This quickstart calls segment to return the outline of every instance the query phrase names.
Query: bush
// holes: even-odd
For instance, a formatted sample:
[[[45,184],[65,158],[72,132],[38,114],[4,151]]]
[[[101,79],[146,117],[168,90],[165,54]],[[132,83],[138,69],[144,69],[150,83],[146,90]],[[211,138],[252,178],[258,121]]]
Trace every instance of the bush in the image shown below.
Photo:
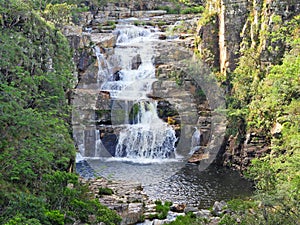
[[[208,220],[204,218],[198,217],[191,212],[189,212],[184,216],[180,216],[176,217],[176,220],[168,224],[170,225],[202,225],[207,224]]]
[[[100,187],[99,190],[99,194],[100,196],[105,195],[112,195],[113,194],[113,190],[109,188],[105,187]]]
[[[156,212],[155,214],[151,214],[149,217],[149,219],[154,219],[156,218],[161,220],[166,218],[169,210],[170,210],[170,206],[172,205],[172,202],[170,202],[166,201],[163,205],[162,202],[160,200],[156,200],[155,202],[156,206]]]
[[[62,225],[66,224],[64,222],[64,214],[63,214],[58,210],[54,210],[50,211],[47,211],[45,214],[48,220],[51,224],[52,225]]]
[[[42,225],[39,220],[35,219],[28,219],[24,217],[21,215],[17,215],[11,219],[6,223],[3,225]]]
[[[204,11],[204,7],[202,6],[197,6],[193,7],[190,7],[180,10],[180,13],[183,14],[195,14],[202,13]]]

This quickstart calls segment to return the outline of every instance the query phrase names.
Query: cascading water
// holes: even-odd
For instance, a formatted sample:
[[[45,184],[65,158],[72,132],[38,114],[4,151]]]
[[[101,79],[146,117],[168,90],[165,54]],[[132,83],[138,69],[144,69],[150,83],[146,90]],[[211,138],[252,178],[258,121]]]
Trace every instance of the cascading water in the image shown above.
[[[124,105],[123,110],[125,119],[123,120],[126,124],[124,129],[120,131],[115,153],[115,158],[123,157],[130,159],[140,159],[141,164],[144,159],[166,159],[175,156],[175,143],[177,139],[173,128],[158,117],[157,112],[157,102],[147,97],[151,90],[152,85],[155,80],[155,69],[153,62],[154,52],[152,42],[155,38],[153,36],[154,32],[146,28],[142,28],[131,25],[119,26],[116,31],[118,35],[117,46],[115,49],[115,55],[118,59],[120,64],[119,79],[116,81],[108,81],[102,86],[102,90],[110,92],[111,98],[115,101],[123,101]],[[129,113],[128,102],[132,102],[133,110],[132,114],[133,119],[129,120]]]
[[[117,37],[117,45],[114,49],[114,56],[103,54],[106,50],[95,46],[94,50],[98,61],[98,74],[89,73],[82,77],[81,83],[77,87],[73,103],[74,107],[73,116],[73,128],[74,138],[83,157],[78,155],[77,161],[83,161],[78,165],[83,165],[80,174],[85,177],[101,176],[111,179],[141,182],[150,198],[179,202],[186,202],[190,205],[199,206],[199,199],[201,204],[208,200],[207,207],[216,200],[221,200],[215,197],[219,195],[221,199],[234,193],[241,190],[242,182],[236,177],[229,176],[232,172],[223,175],[215,169],[200,172],[197,165],[190,164],[186,165],[185,160],[178,159],[175,148],[176,137],[173,128],[158,117],[157,112],[157,102],[147,97],[151,91],[152,85],[155,80],[155,68],[153,61],[155,54],[153,43],[166,41],[157,39],[158,34],[154,28],[137,27],[132,25],[117,25],[116,33]],[[192,123],[187,125],[183,123],[187,129],[180,129],[181,140],[178,144],[178,155],[182,152],[180,145],[192,154],[200,145],[200,130],[195,128],[194,132],[190,132],[195,124],[192,116],[184,112],[194,112],[193,107],[183,108],[181,119],[188,118],[185,120]],[[104,104],[100,110],[111,111],[111,119],[112,125],[96,124],[95,110],[97,101]],[[105,140],[106,128],[114,133],[110,137],[117,135],[118,139],[113,152],[108,149]],[[98,96],[102,94],[106,99],[100,102]],[[110,95],[110,99],[107,98],[107,91]],[[234,181],[238,185],[231,185]],[[110,138],[108,142],[116,139]],[[180,95],[187,94],[183,91]],[[237,191],[232,188],[237,186]],[[242,190],[247,189],[243,186]]]
[[[93,49],[97,57],[98,68],[98,72],[95,78],[90,80],[84,76],[76,89],[73,101],[72,123],[73,127],[73,136],[76,143],[78,147],[79,152],[77,153],[76,160],[77,162],[87,158],[103,157],[103,153],[102,153],[105,148],[102,143],[100,137],[100,133],[96,126],[95,121],[95,114],[94,110],[96,103],[98,95],[97,95],[102,85],[102,83],[108,79],[111,73],[111,69],[107,61],[101,52],[99,47],[97,46]],[[93,109],[87,108],[89,107]]]
[[[107,60],[105,58],[101,52],[99,47],[97,46],[95,46],[94,51],[96,55],[98,64],[97,84],[97,85],[100,89],[101,84],[108,79],[111,73],[111,69],[109,64]]]
[[[137,113],[136,124],[128,125],[126,129],[120,133],[119,140],[117,145],[115,157],[120,157],[148,159],[163,159],[168,158],[174,155],[176,138],[174,130],[157,116],[157,102],[140,102],[138,108],[139,106],[139,112]]]
[[[201,134],[200,130],[196,127],[194,128],[195,130],[192,136],[191,147],[190,153],[188,154],[192,155],[200,146],[201,138]]]

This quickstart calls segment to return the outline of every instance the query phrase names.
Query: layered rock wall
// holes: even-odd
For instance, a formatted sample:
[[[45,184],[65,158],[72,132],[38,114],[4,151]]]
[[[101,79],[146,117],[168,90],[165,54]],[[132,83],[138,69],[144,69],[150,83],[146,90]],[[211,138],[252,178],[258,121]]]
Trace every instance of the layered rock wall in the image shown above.
[[[289,20],[300,12],[300,2],[297,0],[278,0],[274,1],[268,0],[250,0],[252,1],[242,0],[237,1],[229,0],[222,0],[218,1],[212,0],[208,0],[206,12],[209,16],[204,22],[200,20],[200,25],[198,29],[198,34],[202,41],[199,46],[199,49],[206,58],[213,57],[213,61],[207,61],[213,66],[220,69],[220,71],[224,76],[227,72],[231,72],[236,68],[239,56],[240,47],[245,47],[244,43],[245,41],[251,45],[255,45],[259,44],[260,40],[267,32],[271,32],[274,28],[274,16],[278,15],[283,22]],[[266,48],[268,40],[266,38],[261,44],[261,48],[259,49],[262,55],[262,60],[266,62],[274,60],[274,58],[278,58],[277,53],[268,52]],[[208,50],[211,55],[209,56],[207,52]]]
[[[213,67],[218,68],[223,79],[228,81],[230,73],[232,73],[238,65],[238,61],[241,53],[253,48],[253,58],[256,58],[258,68],[265,71],[269,66],[280,63],[287,46],[285,45],[284,40],[272,40],[272,33],[276,33],[280,30],[280,26],[286,23],[300,13],[300,2],[297,0],[253,0],[249,1],[243,0],[236,1],[228,0],[219,0],[221,1],[207,0],[207,12],[211,16],[204,22],[200,23],[199,32],[198,34],[202,41],[199,46],[200,50],[203,54],[207,62]],[[243,170],[248,166],[252,158],[261,156],[269,151],[268,144],[265,137],[259,134],[248,132],[245,126],[241,125],[237,134],[229,137],[226,145],[226,149],[223,156],[224,164]],[[213,60],[208,60],[212,58],[208,54],[214,55]]]

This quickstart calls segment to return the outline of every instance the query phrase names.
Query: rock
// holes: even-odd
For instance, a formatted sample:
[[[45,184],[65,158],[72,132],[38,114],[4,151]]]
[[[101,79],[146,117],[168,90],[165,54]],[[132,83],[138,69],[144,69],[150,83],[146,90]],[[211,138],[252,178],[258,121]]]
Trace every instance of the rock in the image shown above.
[[[271,133],[272,135],[276,137],[277,135],[278,137],[281,132],[283,127],[282,124],[281,124],[277,122],[276,123],[273,127],[272,126]]]
[[[72,26],[68,25],[63,27],[63,31],[62,31],[65,36],[70,36],[77,35],[75,36],[79,35],[77,36],[81,35],[82,31],[82,27],[80,26],[74,26],[76,25]]]
[[[132,58],[132,64],[131,69],[133,70],[137,70],[142,63],[141,57],[140,54],[138,54]]]
[[[103,137],[101,139],[102,143],[104,146],[106,150],[109,154],[108,156],[115,156],[115,151],[117,144],[117,138],[116,134],[112,134],[105,132],[104,134],[103,132]]]
[[[116,43],[116,36],[110,33],[93,33],[91,36],[91,41],[100,47],[107,48],[111,48],[115,47]]]
[[[153,221],[149,220],[146,219],[146,220],[140,223],[137,223],[137,225],[153,225]]]
[[[196,153],[190,158],[189,158],[188,162],[191,163],[198,163],[202,160],[204,160],[209,158],[209,153]]]
[[[166,224],[169,222],[165,220],[160,220],[157,219],[153,220],[153,221],[152,225],[159,225]]]
[[[220,221],[220,217],[211,217],[210,220],[209,225],[218,225]]]
[[[223,210],[227,205],[228,204],[224,201],[222,201],[220,202],[216,201],[213,206],[213,210],[212,208],[214,214],[217,215],[221,215]]]
[[[77,65],[77,67],[79,71],[83,71],[87,70],[88,67],[92,64],[93,60],[93,59],[89,51],[84,50],[80,55],[79,57],[79,61]]]
[[[185,211],[183,210],[186,208],[186,204],[182,203],[180,204],[175,204],[172,206],[170,208],[171,211],[180,213]]]
[[[135,223],[140,222],[143,217],[143,212],[144,212],[143,208],[143,204],[141,203],[130,203],[128,206],[128,210],[121,215],[123,219],[122,222],[122,224],[137,224]]]
[[[159,37],[160,40],[166,40],[167,38],[168,37],[164,34],[160,34]]]
[[[211,213],[210,210],[206,210],[202,209],[199,211],[194,213],[197,217],[210,218],[211,217]]]
[[[186,207],[184,210],[184,213],[193,212],[193,213],[198,212],[198,208],[197,207],[187,206]]]

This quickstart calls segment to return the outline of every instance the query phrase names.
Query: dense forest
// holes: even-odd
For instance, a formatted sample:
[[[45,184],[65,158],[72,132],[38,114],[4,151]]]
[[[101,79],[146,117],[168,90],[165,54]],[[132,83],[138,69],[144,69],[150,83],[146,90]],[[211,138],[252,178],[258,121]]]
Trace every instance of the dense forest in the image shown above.
[[[90,196],[87,186],[80,185],[77,174],[71,173],[75,156],[75,147],[71,136],[70,117],[70,108],[66,97],[73,84],[73,72],[75,68],[72,59],[72,51],[67,40],[55,25],[56,17],[43,18],[47,15],[45,5],[48,1],[34,1],[10,0],[0,2],[0,60],[0,125],[0,152],[1,171],[0,180],[0,224],[58,224],[73,223],[77,221],[89,222],[89,215],[95,215],[95,222],[103,221],[107,224],[115,224],[121,220],[114,212],[109,210]],[[62,5],[67,11],[69,7]],[[59,14],[58,18],[64,19]],[[49,22],[50,18],[54,22]]]
[[[87,186],[80,183],[77,175],[73,173],[76,148],[72,139],[71,118],[70,94],[75,82],[73,75],[76,69],[72,58],[73,52],[66,37],[62,34],[61,29],[65,24],[75,21],[79,12],[87,10],[93,10],[106,2],[93,0],[89,1],[71,0],[67,1],[31,0],[0,0],[0,165],[0,224],[12,225],[17,224],[73,224],[77,221],[94,224],[101,222],[108,224],[118,224],[122,220],[115,212],[102,205],[90,194]],[[236,68],[225,73],[217,67],[213,68],[220,83],[227,91],[228,136],[236,136],[238,144],[244,143],[247,133],[255,133],[263,136],[270,150],[253,160],[243,174],[254,181],[256,186],[255,196],[248,200],[233,200],[227,203],[232,213],[224,215],[219,224],[298,224],[300,217],[300,83],[300,15],[294,15],[283,19],[281,15],[274,13],[269,21],[261,13],[258,24],[251,12],[248,19],[251,29],[244,35],[237,54]],[[194,13],[202,13],[202,18],[199,22],[199,26],[204,26],[212,22],[219,12],[207,6],[217,1],[207,0],[205,4],[192,8]],[[185,217],[180,217],[172,224],[206,224],[203,219],[190,215]],[[206,55],[202,55],[195,49],[201,60],[205,60]],[[168,9],[170,13],[180,13],[180,10]],[[262,8],[266,6],[265,1],[261,1]],[[268,55],[268,63],[263,59]],[[90,215],[94,215],[92,222]]]

